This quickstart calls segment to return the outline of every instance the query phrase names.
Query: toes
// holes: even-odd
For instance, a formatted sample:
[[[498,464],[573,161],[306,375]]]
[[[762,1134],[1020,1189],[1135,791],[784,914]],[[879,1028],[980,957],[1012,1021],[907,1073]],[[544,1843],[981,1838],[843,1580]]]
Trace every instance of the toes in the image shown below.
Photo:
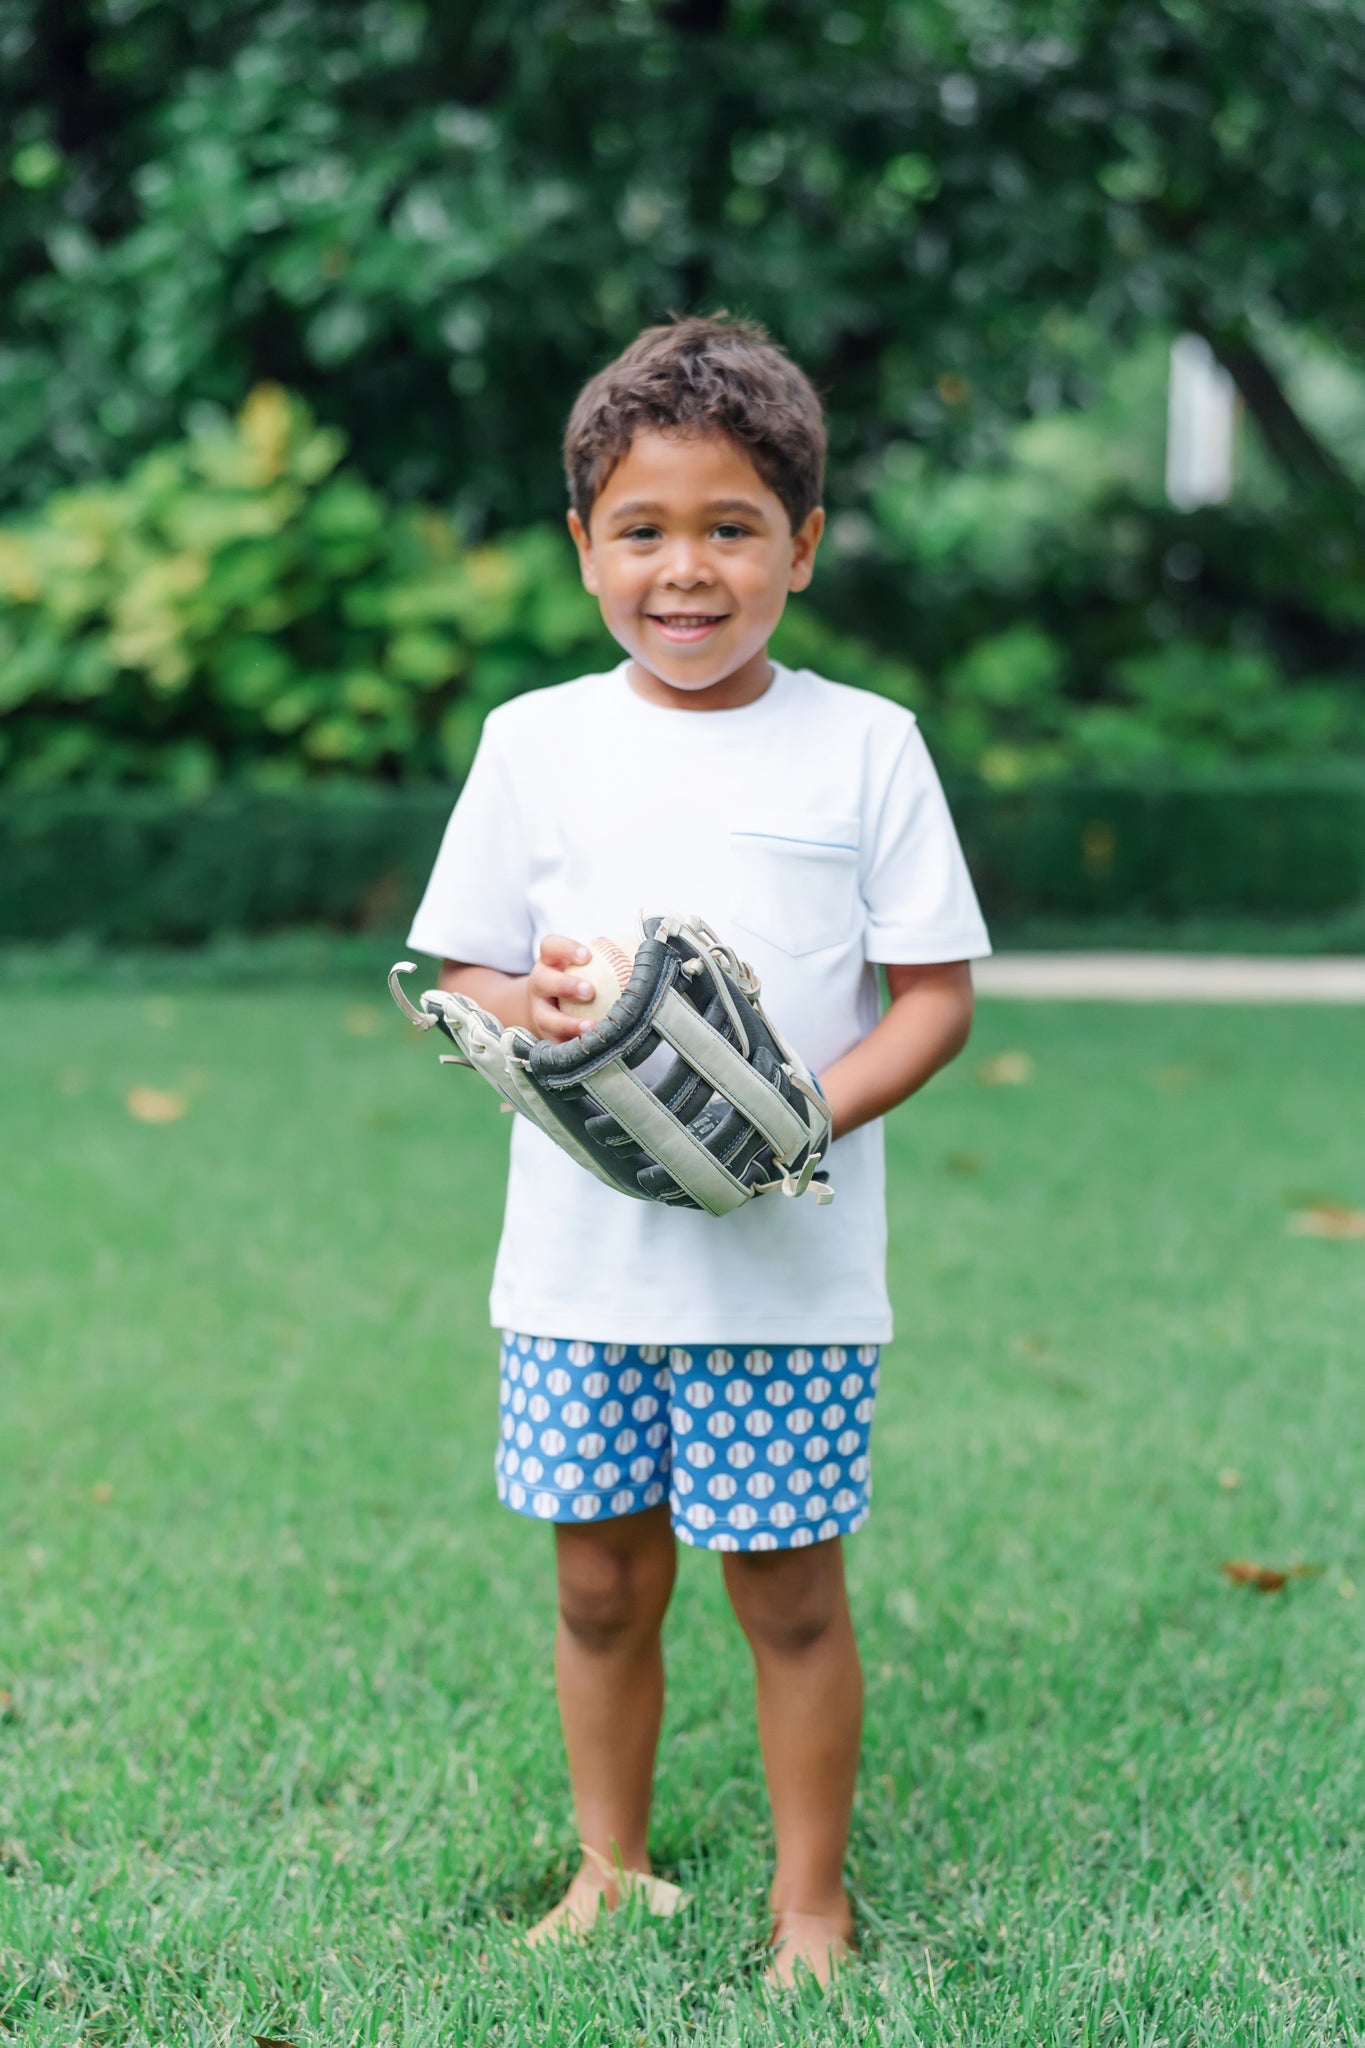
[[[764,1979],[773,1988],[793,1988],[810,1976],[821,1989],[853,1958],[853,1951],[838,1924],[818,1915],[781,1914],[774,1925],[771,1940],[772,1955]]]
[[[580,1884],[573,1885],[561,1900],[538,1922],[522,1936],[523,1943],[531,1948],[568,1939],[579,1939],[590,1933],[604,1902],[603,1894],[600,1888]]]

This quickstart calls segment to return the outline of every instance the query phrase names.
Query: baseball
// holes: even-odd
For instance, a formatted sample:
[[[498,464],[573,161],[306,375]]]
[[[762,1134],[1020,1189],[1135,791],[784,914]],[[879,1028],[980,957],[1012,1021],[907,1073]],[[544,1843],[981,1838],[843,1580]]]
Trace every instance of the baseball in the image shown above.
[[[572,971],[594,984],[594,997],[583,1001],[561,998],[558,1005],[562,1013],[572,1018],[597,1021],[606,1016],[628,983],[632,973],[635,950],[634,940],[600,936],[589,942],[590,960]]]

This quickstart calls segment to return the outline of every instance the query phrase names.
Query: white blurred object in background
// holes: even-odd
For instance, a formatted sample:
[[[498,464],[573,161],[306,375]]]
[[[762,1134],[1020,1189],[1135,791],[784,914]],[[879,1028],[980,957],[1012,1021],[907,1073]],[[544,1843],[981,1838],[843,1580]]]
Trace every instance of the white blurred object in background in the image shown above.
[[[1203,337],[1189,333],[1178,336],[1171,345],[1166,458],[1166,490],[1170,501],[1182,511],[1228,500],[1232,486],[1236,386]]]

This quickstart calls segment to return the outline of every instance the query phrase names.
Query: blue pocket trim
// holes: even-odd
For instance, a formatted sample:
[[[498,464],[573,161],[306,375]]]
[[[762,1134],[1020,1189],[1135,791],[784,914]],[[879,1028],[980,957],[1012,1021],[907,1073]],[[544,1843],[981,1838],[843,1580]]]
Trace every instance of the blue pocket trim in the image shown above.
[[[856,845],[843,842],[829,842],[765,832],[737,830],[731,833],[731,838],[744,838],[775,841],[781,843],[800,845],[857,853],[859,849]]]

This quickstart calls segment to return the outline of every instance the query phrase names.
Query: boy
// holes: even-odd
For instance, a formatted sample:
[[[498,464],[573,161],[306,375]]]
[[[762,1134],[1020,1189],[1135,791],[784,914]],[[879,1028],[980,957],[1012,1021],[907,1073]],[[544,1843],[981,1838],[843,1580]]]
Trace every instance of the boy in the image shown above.
[[[660,1638],[680,1541],[715,1549],[756,1666],[758,1728],[776,1836],[770,1977],[786,1983],[803,1964],[823,1982],[848,1953],[853,1929],[842,1872],[860,1744],[862,1677],[844,1586],[842,1540],[869,1512],[868,1442],[880,1344],[888,1338],[881,1116],[921,1086],[964,1046],[973,1009],[969,961],[990,949],[941,790],[911,715],[883,699],[774,664],[766,649],[789,592],[808,585],[821,533],[824,423],[813,387],[760,329],[738,321],[685,318],[647,331],[579,394],[566,431],[569,521],[584,581],[626,657],[616,670],[520,697],[491,714],[411,932],[410,945],[442,958],[441,984],[545,1038],[563,1042],[586,1028],[558,1006],[589,994],[586,939],[633,928],[638,909],[700,912],[755,965],[769,1011],[819,1077],[833,1114],[832,1207],[768,1196],[725,1218],[628,1200],[594,1180],[526,1120],[518,1118],[491,1309],[504,1334],[498,1493],[513,1509],[556,1524],[559,1607],[557,1689],[584,1864],[531,1942],[582,1928],[618,1900],[616,1871],[648,1873],[647,1821],[664,1690]],[[891,999],[880,1016],[879,964]]]

